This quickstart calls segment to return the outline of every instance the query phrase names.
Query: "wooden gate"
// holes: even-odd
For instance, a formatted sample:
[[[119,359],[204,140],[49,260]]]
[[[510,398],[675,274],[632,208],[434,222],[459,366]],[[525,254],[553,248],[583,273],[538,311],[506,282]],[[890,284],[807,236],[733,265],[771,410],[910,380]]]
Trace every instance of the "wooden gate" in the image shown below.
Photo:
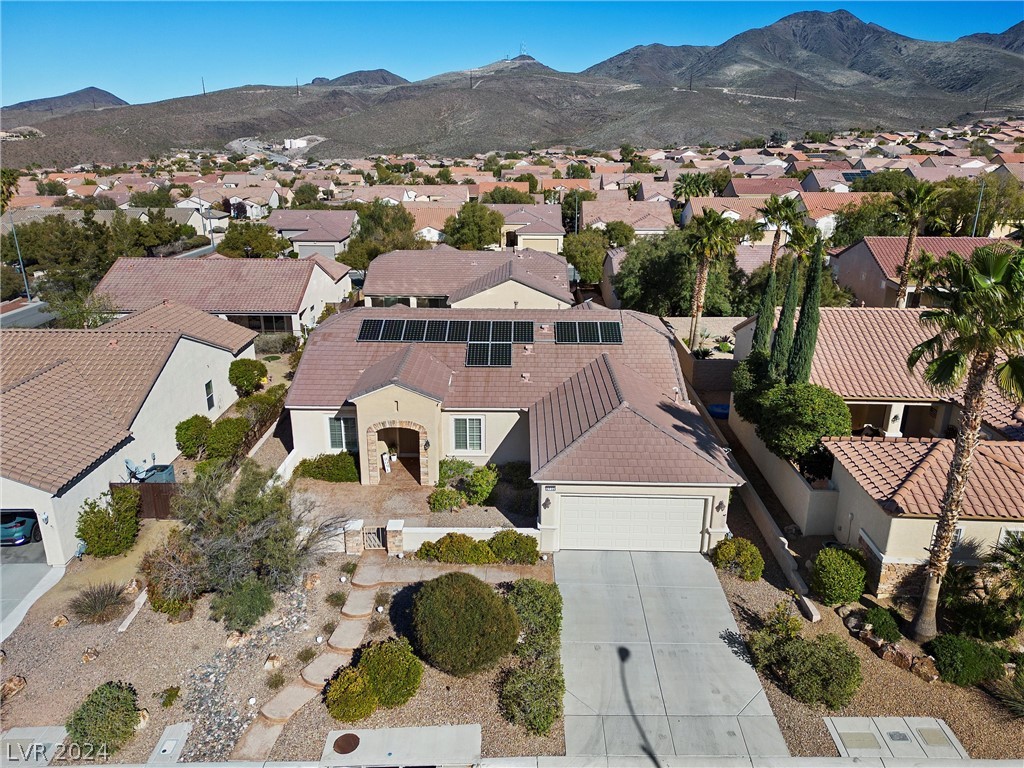
[[[115,488],[126,487],[131,487],[138,490],[140,494],[140,504],[139,517],[147,519],[172,519],[176,516],[172,513],[171,500],[178,494],[178,483],[110,483],[111,493]]]

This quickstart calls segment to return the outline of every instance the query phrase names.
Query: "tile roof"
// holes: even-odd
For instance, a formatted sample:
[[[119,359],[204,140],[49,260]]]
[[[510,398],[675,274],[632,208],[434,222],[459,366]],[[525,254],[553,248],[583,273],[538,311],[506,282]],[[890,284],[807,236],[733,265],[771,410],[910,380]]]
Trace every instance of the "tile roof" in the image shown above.
[[[551,481],[712,484],[742,485],[743,480],[730,468],[728,458],[693,405],[676,401],[675,394],[668,394],[605,352],[530,406],[531,475],[535,481]]]
[[[387,386],[396,385],[428,397],[439,402],[443,402],[455,373],[431,355],[424,345],[410,344],[375,363],[362,371],[348,398],[353,400]]]
[[[246,259],[242,258],[198,259],[154,259],[121,257],[117,259],[95,289],[96,294],[109,296],[118,310],[131,311],[147,307],[166,299],[213,313],[293,313],[299,310],[313,271],[318,266],[313,259]]]
[[[417,232],[425,228],[429,227],[439,231],[443,229],[448,218],[458,215],[461,209],[461,204],[437,203],[403,202],[402,206],[408,210],[414,217],[414,224],[413,231]]]
[[[502,214],[506,226],[517,226],[516,232],[522,234],[566,234],[561,216],[561,206],[552,204],[487,204],[487,207]]]
[[[0,393],[0,422],[4,439],[0,445],[0,472],[6,478],[55,494],[78,478],[120,445],[132,438],[126,426],[109,411],[109,403],[102,398],[70,361],[58,360],[17,381],[4,380],[4,387]]]
[[[900,236],[889,237],[877,236],[864,237],[863,242],[871,255],[888,279],[899,282],[899,269],[902,264],[908,238]],[[965,257],[970,256],[978,248],[1001,242],[996,238],[974,237],[917,237],[916,242],[918,253],[925,252],[939,258],[953,252]],[[849,247],[857,247],[859,243]]]
[[[357,217],[356,211],[340,210],[287,210],[278,209],[272,211],[265,223],[279,232],[286,231],[302,231],[288,238],[293,242],[342,242],[350,236]]]
[[[816,192],[801,191],[799,196],[808,217],[816,221],[831,215],[843,208],[852,205],[856,206],[861,204],[866,198],[874,196],[885,197],[892,197],[890,192],[849,192],[845,193],[828,191]]]
[[[99,330],[128,331],[176,331],[188,337],[222,348],[236,355],[257,337],[258,333],[235,323],[224,320],[188,306],[167,301],[163,301],[145,309],[112,321],[102,326]]]
[[[825,446],[876,502],[889,514],[913,518],[937,518],[956,441],[945,439],[870,438],[823,438]],[[984,520],[1024,520],[1024,442],[981,441],[975,454],[972,472],[966,488],[962,518]]]
[[[351,267],[339,261],[332,255],[325,255],[318,252],[308,257],[299,257],[302,258],[310,258],[326,272],[335,283],[339,282],[351,271]]]
[[[723,214],[734,213],[744,220],[757,220],[763,218],[757,209],[763,207],[769,198],[768,195],[741,197],[690,197],[689,206],[692,211],[693,217],[703,216],[710,209]]]
[[[589,201],[582,202],[581,215],[581,223],[584,227],[602,223],[606,224],[615,221],[623,221],[638,231],[646,231],[657,230],[662,231],[676,229],[677,225],[669,202],[620,202],[596,200]]]
[[[516,251],[462,251],[451,248],[436,248],[429,250],[394,251],[376,257],[368,266],[363,291],[367,296],[448,296],[454,301],[498,284],[494,280],[506,271],[506,279],[513,279],[571,303],[573,298],[569,292],[568,266],[563,257],[529,248]],[[481,287],[473,291],[478,282]]]
[[[793,178],[732,178],[727,189],[732,191],[735,195],[784,195],[790,192],[798,192],[802,191],[800,180]]]

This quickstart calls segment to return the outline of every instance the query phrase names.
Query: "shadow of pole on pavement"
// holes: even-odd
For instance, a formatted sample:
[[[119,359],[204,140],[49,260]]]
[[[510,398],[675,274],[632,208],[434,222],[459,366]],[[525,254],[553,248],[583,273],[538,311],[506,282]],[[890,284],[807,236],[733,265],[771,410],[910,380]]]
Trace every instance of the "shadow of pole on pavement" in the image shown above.
[[[656,768],[662,768],[640,720],[636,713],[629,694],[626,672],[626,664],[631,655],[630,649],[620,645],[617,650],[620,663],[620,673],[624,695],[630,714],[642,740],[641,748]]]

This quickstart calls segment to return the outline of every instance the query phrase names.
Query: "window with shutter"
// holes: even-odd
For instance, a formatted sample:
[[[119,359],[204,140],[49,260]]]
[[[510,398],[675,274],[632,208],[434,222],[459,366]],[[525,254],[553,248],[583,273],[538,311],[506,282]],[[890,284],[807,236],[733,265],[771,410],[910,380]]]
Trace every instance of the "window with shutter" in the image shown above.
[[[483,448],[483,419],[479,417],[461,417],[453,419],[454,443],[454,450],[464,452],[481,452]]]

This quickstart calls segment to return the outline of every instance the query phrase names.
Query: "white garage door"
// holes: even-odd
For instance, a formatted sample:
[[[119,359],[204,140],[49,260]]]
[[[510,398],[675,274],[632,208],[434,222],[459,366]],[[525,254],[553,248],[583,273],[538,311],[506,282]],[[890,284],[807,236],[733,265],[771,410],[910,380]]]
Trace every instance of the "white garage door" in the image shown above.
[[[562,549],[671,551],[700,552],[704,520],[705,499],[688,497],[592,496],[562,496],[560,543]]]

